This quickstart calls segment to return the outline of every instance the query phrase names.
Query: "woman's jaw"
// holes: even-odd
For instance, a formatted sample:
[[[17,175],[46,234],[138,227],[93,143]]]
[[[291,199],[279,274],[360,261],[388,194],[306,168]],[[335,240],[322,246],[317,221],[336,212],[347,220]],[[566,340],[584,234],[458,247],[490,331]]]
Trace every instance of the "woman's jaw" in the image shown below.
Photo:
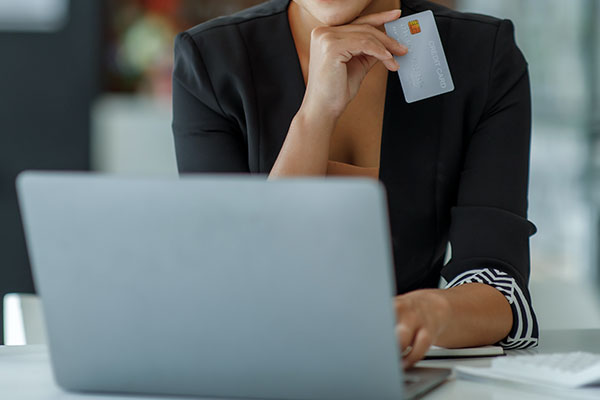
[[[319,25],[334,26],[348,24],[360,16],[368,14],[390,10],[399,7],[400,0],[292,0],[298,4],[303,11],[307,13],[318,22]]]

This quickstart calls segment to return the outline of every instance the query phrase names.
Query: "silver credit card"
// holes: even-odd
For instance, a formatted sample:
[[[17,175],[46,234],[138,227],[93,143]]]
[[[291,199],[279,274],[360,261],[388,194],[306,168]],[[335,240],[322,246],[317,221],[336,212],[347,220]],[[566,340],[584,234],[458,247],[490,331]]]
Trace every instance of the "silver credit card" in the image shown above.
[[[411,15],[385,24],[385,28],[388,35],[407,47],[408,51],[407,55],[394,57],[400,66],[398,72],[404,93],[406,101],[410,103],[453,91],[454,86],[433,13],[430,10]]]

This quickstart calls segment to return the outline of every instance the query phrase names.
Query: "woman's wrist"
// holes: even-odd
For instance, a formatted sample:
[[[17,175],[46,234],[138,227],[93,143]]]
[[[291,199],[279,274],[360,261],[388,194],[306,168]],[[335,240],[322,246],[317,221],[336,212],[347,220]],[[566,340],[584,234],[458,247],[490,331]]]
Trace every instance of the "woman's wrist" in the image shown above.
[[[432,317],[436,320],[435,324],[437,331],[433,344],[438,346],[442,342],[454,317],[453,314],[454,311],[451,302],[451,300],[443,289],[430,289],[426,290],[423,290],[428,301],[428,310],[432,313]]]
[[[444,347],[468,347],[493,344],[503,339],[509,332],[512,325],[512,311],[506,298],[496,289],[491,286],[481,283],[469,283],[448,289],[439,289],[439,295],[445,298],[449,305],[448,318],[444,329],[434,344]]]
[[[452,319],[452,309],[450,300],[442,289],[422,289],[407,293],[404,295],[412,300],[413,304],[416,304],[418,308],[424,315],[427,327],[431,330],[432,338],[436,342],[439,337],[442,337]]]
[[[319,110],[316,106],[305,103],[304,102],[292,120],[290,134],[292,132],[300,138],[304,144],[312,147],[320,150],[316,152],[326,152],[328,159],[330,141],[338,120],[338,117],[334,114]]]
[[[294,120],[298,119],[304,125],[319,127],[321,132],[328,134],[334,133],[333,131],[341,114],[329,109],[325,106],[320,105],[310,101],[305,100],[302,104],[295,117]]]

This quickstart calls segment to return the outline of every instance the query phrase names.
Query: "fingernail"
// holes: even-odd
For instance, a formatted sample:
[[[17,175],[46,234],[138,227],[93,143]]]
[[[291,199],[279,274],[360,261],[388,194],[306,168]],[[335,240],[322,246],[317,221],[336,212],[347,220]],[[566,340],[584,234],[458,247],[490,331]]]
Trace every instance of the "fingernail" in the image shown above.
[[[393,58],[392,52],[391,54],[389,51],[386,51],[386,56],[389,58]]]

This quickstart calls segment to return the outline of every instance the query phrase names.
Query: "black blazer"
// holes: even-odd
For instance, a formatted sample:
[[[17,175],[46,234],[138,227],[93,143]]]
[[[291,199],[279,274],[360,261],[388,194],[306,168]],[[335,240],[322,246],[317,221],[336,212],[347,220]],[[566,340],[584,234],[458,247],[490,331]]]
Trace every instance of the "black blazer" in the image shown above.
[[[398,293],[426,287],[437,287],[441,272],[447,281],[468,270],[478,268],[495,268],[511,275],[526,294],[530,270],[529,239],[536,227],[526,219],[531,120],[530,93],[527,63],[515,43],[512,22],[481,15],[458,13],[426,1],[402,0],[403,16],[431,9],[434,13],[456,88],[453,92],[411,104],[405,103],[398,75],[392,72],[388,73],[380,163],[380,179],[385,185],[388,195]],[[300,107],[306,89],[287,17],[288,0],[272,0],[240,13],[206,22],[178,35],[176,39],[173,98],[174,114],[173,127],[178,164],[181,173],[204,172],[239,172],[268,174],[274,164],[294,116]],[[448,239],[452,246],[452,260],[444,267],[443,263]]]

